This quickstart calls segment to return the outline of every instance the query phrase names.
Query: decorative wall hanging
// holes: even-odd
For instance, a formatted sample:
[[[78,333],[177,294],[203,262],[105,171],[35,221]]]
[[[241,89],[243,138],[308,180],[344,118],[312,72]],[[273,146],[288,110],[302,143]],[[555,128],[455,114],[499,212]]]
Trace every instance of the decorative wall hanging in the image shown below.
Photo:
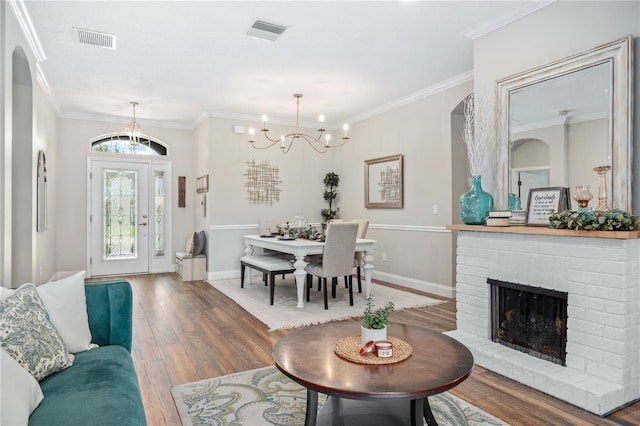
[[[206,217],[207,213],[207,198],[206,194],[209,190],[209,174],[198,177],[196,180],[196,192],[202,195],[201,204],[203,213],[203,217]]]
[[[198,177],[196,181],[196,192],[199,193],[204,193],[208,192],[209,188],[209,174]]]
[[[373,159],[365,161],[365,208],[403,208],[403,154],[389,156]]]
[[[279,178],[279,167],[270,165],[268,160],[258,163],[254,160],[246,162],[247,168],[244,174],[246,178],[246,182],[244,186],[247,188],[248,196],[251,205],[257,204],[274,205],[272,204],[279,201],[279,197],[281,190],[279,186],[282,182]]]
[[[178,207],[182,207],[182,208],[186,207],[186,177],[184,176],[179,176],[178,179]]]
[[[37,231],[40,232],[47,229],[47,181],[46,158],[43,150],[38,151],[37,176]]]

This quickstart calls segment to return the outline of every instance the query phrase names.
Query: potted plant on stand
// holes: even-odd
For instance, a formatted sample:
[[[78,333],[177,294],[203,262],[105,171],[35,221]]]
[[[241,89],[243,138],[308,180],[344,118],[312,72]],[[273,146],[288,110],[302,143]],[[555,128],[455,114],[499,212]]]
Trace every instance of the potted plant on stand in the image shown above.
[[[393,302],[389,302],[382,307],[374,309],[373,304],[373,298],[370,294],[366,299],[366,303],[363,320],[361,326],[361,342],[363,346],[370,341],[374,341],[387,340],[387,325],[389,321],[389,313],[393,311],[395,307]]]
[[[337,196],[337,191],[336,189],[339,183],[339,175],[333,172],[328,172],[325,176],[323,181],[325,188],[323,199],[329,203],[329,209],[321,209],[321,215],[325,221],[325,223],[332,219],[336,217],[339,210],[337,207],[334,211],[333,208],[333,203]]]

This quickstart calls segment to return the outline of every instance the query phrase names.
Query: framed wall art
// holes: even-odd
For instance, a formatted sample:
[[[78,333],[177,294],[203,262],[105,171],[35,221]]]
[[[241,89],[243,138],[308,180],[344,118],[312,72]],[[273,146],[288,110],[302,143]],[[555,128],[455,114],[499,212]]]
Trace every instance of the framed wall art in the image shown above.
[[[182,208],[186,207],[186,177],[184,176],[179,176],[178,179],[178,208]]]
[[[208,192],[209,188],[209,174],[198,177],[196,180],[196,192],[199,193],[204,193]]]
[[[369,160],[365,160],[365,174],[364,178],[365,202],[365,208],[403,208],[403,154],[393,155]]]

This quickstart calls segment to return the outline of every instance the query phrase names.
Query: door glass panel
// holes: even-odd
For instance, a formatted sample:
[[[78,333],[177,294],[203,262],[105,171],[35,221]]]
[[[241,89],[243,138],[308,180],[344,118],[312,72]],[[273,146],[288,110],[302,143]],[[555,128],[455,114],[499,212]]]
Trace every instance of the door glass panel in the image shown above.
[[[111,259],[134,259],[138,257],[136,236],[137,232],[137,191],[138,172],[134,170],[121,170],[105,169],[103,178],[104,186],[103,190],[104,196],[103,226],[104,244],[103,258],[106,260]]]
[[[165,175],[163,171],[154,171],[154,206],[156,223],[154,233],[154,256],[164,256],[165,230]]]

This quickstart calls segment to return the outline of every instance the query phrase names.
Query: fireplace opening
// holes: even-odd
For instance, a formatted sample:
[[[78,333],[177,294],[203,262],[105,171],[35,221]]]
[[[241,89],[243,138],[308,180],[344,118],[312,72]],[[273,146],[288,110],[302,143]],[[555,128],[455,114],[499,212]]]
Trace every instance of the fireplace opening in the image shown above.
[[[491,325],[492,341],[539,358],[565,366],[566,362],[567,320],[567,305],[568,293],[491,279],[487,279],[491,289]]]

